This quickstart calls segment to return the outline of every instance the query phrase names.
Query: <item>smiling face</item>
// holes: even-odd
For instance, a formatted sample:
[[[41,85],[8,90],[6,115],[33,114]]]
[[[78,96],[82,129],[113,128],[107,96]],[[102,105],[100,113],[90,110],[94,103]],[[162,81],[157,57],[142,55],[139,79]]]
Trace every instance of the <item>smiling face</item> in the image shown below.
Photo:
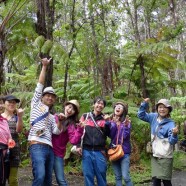
[[[96,115],[101,114],[101,113],[105,106],[104,102],[101,100],[97,100],[99,101],[95,102],[93,106],[94,110],[94,114]]]
[[[49,107],[50,107],[55,103],[56,97],[54,94],[47,93],[43,95],[45,96],[42,97],[42,103],[48,106]]]
[[[119,104],[117,104],[114,109],[114,113],[115,115],[120,117],[123,113],[124,112],[124,108],[123,105]]]
[[[67,118],[74,115],[77,111],[77,110],[73,104],[69,104],[65,106],[65,115]]]
[[[163,104],[159,104],[157,110],[158,113],[161,118],[164,118],[168,116],[169,114],[169,108],[165,107],[165,105]]]
[[[11,113],[12,113],[16,110],[17,102],[14,100],[6,100],[4,104],[4,106],[5,110]]]

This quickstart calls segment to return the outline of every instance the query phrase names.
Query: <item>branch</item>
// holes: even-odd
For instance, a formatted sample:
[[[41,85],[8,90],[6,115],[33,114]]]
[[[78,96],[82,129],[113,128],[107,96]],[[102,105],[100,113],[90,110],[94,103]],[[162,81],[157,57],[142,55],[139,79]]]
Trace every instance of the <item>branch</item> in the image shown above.
[[[135,62],[131,72],[130,77],[132,77],[135,69],[136,69],[136,68],[138,61],[137,59],[136,62]],[[128,92],[127,90],[129,96],[130,90],[131,78],[129,81],[128,88]]]
[[[23,16],[19,19],[11,26],[8,28],[7,29],[7,33],[6,31],[5,35],[9,35],[8,34],[14,26],[16,26],[20,21],[24,19],[25,15]]]
[[[0,26],[0,33],[3,33],[5,29],[5,27],[8,22],[8,20],[9,22],[11,18],[22,8],[24,4],[27,4],[25,3],[29,0],[25,0],[22,5],[18,8],[17,9],[18,5],[19,7],[20,1],[16,4],[16,0],[14,0],[14,1],[11,8],[10,9],[10,10],[4,20],[3,20],[1,25]]]

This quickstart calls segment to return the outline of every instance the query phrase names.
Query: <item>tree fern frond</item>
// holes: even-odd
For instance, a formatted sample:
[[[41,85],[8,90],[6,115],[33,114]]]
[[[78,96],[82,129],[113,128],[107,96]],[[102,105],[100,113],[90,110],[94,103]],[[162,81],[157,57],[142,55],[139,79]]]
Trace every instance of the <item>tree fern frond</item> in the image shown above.
[[[53,43],[51,40],[47,40],[47,42],[46,40],[41,48],[41,52],[45,54],[49,53],[50,49],[51,50]]]
[[[37,37],[34,42],[34,46],[39,47],[37,48],[41,49],[45,42],[45,40],[44,36],[41,35]]]

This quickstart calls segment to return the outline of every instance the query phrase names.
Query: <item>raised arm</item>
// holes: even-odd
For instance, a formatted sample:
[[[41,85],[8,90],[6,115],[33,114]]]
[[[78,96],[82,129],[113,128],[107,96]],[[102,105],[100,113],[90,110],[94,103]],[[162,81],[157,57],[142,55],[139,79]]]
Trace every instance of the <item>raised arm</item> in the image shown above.
[[[46,71],[47,67],[51,60],[51,57],[50,59],[44,58],[41,60],[42,64],[42,68],[40,73],[38,82],[42,84],[43,86],[45,81]]]
[[[39,103],[38,102],[41,98],[44,85],[46,72],[47,66],[50,62],[51,58],[49,60],[46,58],[44,58],[41,60],[42,64],[42,68],[40,73],[39,78],[34,94],[33,99],[32,97],[31,108],[35,107],[33,106]]]
[[[146,110],[148,107],[150,99],[149,98],[145,98],[141,104],[137,114],[138,118],[144,121],[149,122],[149,115],[146,111]]]
[[[23,125],[23,121],[22,116],[23,118],[24,111],[21,107],[20,109],[15,110],[17,111],[17,119],[16,132],[20,133],[21,131],[22,133]]]

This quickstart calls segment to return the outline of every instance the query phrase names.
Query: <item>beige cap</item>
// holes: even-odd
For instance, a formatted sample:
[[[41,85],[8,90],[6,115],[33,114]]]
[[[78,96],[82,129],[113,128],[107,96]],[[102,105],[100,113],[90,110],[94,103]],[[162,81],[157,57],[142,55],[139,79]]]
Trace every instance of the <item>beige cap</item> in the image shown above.
[[[173,109],[171,105],[170,106],[169,100],[165,99],[160,99],[156,105],[156,111],[158,109],[158,105],[161,104],[162,104],[166,107],[170,109],[170,113]]]
[[[124,111],[127,116],[128,112],[128,104],[123,103],[125,102],[120,101],[118,103],[117,101],[114,105],[114,109],[115,107],[115,106],[119,104],[123,106],[124,107]]]
[[[65,106],[69,104],[73,104],[77,109],[77,110],[79,114],[80,108],[79,104],[77,100],[71,100],[66,102],[65,101]]]

